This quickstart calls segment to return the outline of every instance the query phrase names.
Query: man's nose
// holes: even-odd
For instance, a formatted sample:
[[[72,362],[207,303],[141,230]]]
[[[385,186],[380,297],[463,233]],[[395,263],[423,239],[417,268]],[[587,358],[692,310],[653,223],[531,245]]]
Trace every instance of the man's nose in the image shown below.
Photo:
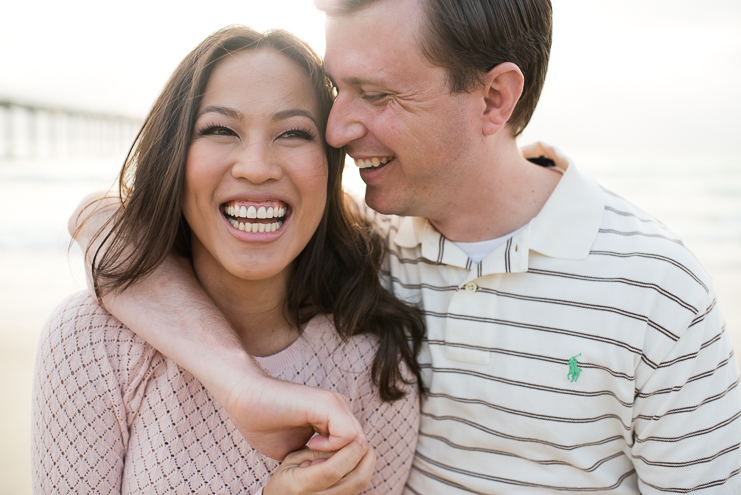
[[[350,97],[344,97],[341,93],[335,101],[328,119],[326,135],[327,142],[332,146],[336,148],[340,148],[354,141],[363,137],[367,132],[367,128],[363,118],[363,114],[358,107],[357,103]]]

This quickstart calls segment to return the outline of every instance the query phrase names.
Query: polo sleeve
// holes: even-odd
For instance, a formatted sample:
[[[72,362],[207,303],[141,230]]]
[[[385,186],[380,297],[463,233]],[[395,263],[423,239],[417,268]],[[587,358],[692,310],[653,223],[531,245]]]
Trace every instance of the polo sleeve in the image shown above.
[[[739,370],[730,339],[712,289],[701,310],[690,322],[657,364],[645,359],[636,372],[637,387],[634,405],[632,455],[641,494],[691,493],[714,494],[741,494],[741,391],[739,387]]]

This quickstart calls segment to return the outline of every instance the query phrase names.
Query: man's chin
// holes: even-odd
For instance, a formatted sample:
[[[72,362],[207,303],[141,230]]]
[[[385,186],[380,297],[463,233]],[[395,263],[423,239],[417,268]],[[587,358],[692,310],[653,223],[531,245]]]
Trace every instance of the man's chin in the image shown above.
[[[377,186],[366,186],[365,201],[368,206],[379,213],[389,215],[407,216],[406,209],[403,199],[394,194],[390,194],[388,190],[383,190]]]

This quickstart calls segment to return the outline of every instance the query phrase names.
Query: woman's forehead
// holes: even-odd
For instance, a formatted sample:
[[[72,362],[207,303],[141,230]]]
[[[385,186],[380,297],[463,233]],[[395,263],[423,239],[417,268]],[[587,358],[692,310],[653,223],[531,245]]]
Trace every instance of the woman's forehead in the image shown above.
[[[288,57],[268,47],[255,50],[244,50],[228,55],[217,64],[210,76],[200,106],[202,108],[212,105],[227,106],[244,113],[251,113],[268,111],[272,112],[279,108],[292,107],[303,108],[315,115],[318,113],[318,103],[312,81],[301,67]]]

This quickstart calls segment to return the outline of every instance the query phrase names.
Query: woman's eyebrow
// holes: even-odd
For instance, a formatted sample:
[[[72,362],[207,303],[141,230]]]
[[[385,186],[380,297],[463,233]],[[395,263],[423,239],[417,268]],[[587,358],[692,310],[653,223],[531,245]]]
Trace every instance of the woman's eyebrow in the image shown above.
[[[238,111],[235,110],[228,107],[218,106],[212,105],[204,108],[196,117],[197,118],[207,113],[215,112],[226,116],[235,119],[239,120],[242,118],[242,114]]]
[[[315,118],[312,113],[307,110],[296,108],[292,109],[289,109],[277,112],[272,116],[272,120],[275,121],[285,120],[286,119],[297,116],[303,116],[308,118],[314,122],[314,124],[318,126],[318,124]]]

